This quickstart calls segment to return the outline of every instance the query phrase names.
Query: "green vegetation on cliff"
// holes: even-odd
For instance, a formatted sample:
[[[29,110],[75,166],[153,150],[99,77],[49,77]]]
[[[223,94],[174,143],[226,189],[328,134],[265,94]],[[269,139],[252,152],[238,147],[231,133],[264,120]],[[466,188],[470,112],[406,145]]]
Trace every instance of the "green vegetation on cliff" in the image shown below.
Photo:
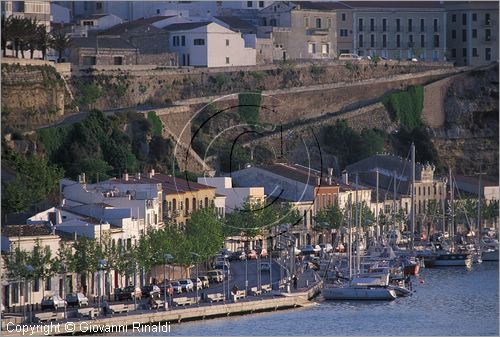
[[[400,124],[401,129],[408,131],[410,131],[421,126],[422,124],[421,115],[423,107],[423,93],[424,91],[422,85],[412,86],[408,89],[409,90],[390,94],[384,97],[383,102],[390,114],[392,120]]]
[[[61,166],[65,171],[68,177],[75,178],[80,174],[85,172],[90,181],[102,180],[114,176],[118,176],[126,171],[134,173],[139,171],[148,165],[155,166],[165,171],[171,169],[172,159],[172,145],[170,140],[164,139],[156,134],[158,125],[152,126],[151,122],[142,115],[135,113],[130,113],[126,115],[106,116],[98,110],[93,110],[86,119],[81,122],[68,126],[42,129],[37,131],[41,143],[51,161]],[[124,130],[124,125],[130,131],[131,137]]]

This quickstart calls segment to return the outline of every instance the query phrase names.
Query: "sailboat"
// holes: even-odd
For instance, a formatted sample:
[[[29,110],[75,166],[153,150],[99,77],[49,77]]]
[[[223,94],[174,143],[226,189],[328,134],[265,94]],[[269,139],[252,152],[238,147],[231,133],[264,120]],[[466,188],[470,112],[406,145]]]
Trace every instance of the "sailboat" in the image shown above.
[[[442,246],[436,250],[436,258],[434,262],[434,266],[471,266],[472,262],[472,256],[468,253],[461,253],[455,252],[454,245],[455,247],[454,238],[454,209],[453,205],[454,199],[454,187],[452,174],[450,168],[449,173],[450,192],[451,208],[450,221],[451,219],[450,227],[450,231],[451,245],[450,249],[442,249]]]
[[[395,290],[387,287],[389,275],[387,273],[387,278],[364,276],[360,275],[360,228],[357,215],[358,209],[358,176],[356,176],[356,245],[357,276],[352,277],[352,253],[351,240],[352,233],[351,222],[349,218],[349,247],[348,251],[349,257],[349,281],[342,284],[335,284],[332,286],[325,286],[322,291],[323,298],[327,300],[394,300],[397,296]],[[350,208],[351,199],[349,199],[348,203]]]

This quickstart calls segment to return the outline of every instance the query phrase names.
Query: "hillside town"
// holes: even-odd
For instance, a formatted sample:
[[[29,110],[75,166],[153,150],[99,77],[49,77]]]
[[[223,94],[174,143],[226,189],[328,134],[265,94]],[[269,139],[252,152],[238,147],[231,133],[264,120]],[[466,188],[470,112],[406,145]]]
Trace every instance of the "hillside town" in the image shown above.
[[[137,321],[140,326],[300,307],[331,301],[416,299],[416,285],[444,265],[480,272],[491,260],[498,275],[499,185],[498,172],[498,1],[56,1],[2,1],[2,122],[1,329],[11,335],[25,334],[22,326],[52,326],[52,322],[79,322],[78,330],[49,331],[53,334],[124,332]],[[82,322],[91,322],[101,330],[84,329]],[[102,330],[122,323],[124,330]],[[278,334],[292,333],[283,326]],[[343,331],[352,336],[360,331]]]

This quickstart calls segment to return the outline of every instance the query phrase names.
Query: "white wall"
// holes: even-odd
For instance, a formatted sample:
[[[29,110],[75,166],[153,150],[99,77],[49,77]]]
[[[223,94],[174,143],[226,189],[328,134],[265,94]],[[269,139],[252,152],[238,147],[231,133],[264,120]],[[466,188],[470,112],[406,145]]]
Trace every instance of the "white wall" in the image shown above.
[[[50,6],[50,10],[52,18],[51,22],[56,23],[69,23],[70,21],[70,10],[67,8],[51,2]]]
[[[255,48],[245,48],[245,42],[239,33],[234,32],[215,23],[212,23],[207,26],[208,34],[208,42],[207,46],[208,56],[208,67],[242,66],[251,65],[256,65],[256,52]],[[229,58],[229,63],[225,62],[227,57]],[[226,40],[229,40],[229,45],[227,45]]]

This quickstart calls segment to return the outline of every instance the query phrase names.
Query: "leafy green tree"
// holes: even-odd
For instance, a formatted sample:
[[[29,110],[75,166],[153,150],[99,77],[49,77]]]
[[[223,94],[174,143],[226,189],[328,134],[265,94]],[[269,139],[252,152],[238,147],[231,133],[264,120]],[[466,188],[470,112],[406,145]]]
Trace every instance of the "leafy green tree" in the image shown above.
[[[12,17],[7,17],[3,14],[1,17],[1,32],[2,30],[1,39],[1,45],[3,53],[3,57],[6,57],[7,55],[6,51],[8,42],[10,42],[12,38],[12,32],[11,23]]]
[[[30,198],[29,190],[24,181],[23,182],[20,178],[16,178],[12,181],[5,185],[4,193],[2,193],[2,206],[5,212],[11,212],[18,213],[26,211],[28,208],[30,203],[29,196]]]
[[[223,224],[223,220],[217,216],[215,208],[211,207],[205,207],[193,212],[190,220],[186,227],[186,237],[190,244],[191,251],[199,255],[199,258],[195,261],[199,263],[207,260],[222,248],[224,240],[224,236],[222,232]]]
[[[46,59],[47,49],[49,48],[51,41],[51,37],[50,33],[48,33],[44,25],[38,25],[36,28],[36,41],[37,49],[41,51],[42,53],[42,59],[44,60]]]
[[[317,212],[314,218],[318,226],[322,229],[338,229],[343,225],[344,215],[337,202],[332,206],[330,206]]]
[[[72,261],[72,265],[79,274],[84,276],[83,280],[85,281],[83,286],[86,287],[90,275],[94,273],[98,270],[99,262],[103,257],[103,255],[98,241],[82,236],[77,240],[73,244],[74,253]]]

